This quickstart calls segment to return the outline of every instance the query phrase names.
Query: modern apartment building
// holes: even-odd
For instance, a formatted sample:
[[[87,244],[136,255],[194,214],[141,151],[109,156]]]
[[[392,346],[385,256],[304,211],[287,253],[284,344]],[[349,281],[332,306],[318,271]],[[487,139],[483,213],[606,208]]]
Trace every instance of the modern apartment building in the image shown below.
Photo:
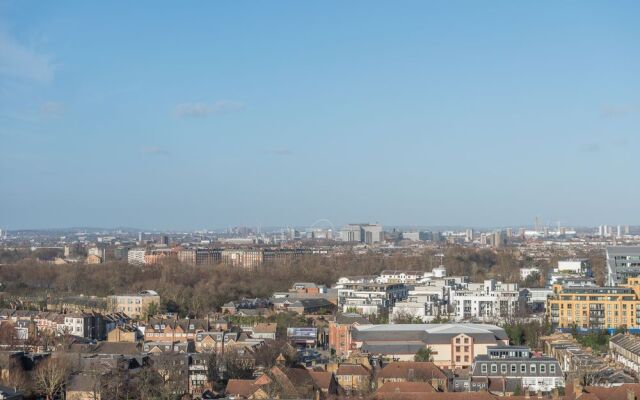
[[[600,329],[606,329],[612,332],[617,328],[622,327],[631,330],[640,330],[640,319],[637,314],[640,310],[640,278],[628,278],[626,285],[599,287],[595,286],[575,287],[564,287],[560,285],[553,285],[553,294],[549,299],[547,305],[547,316],[554,327],[567,330],[575,328],[583,330]]]
[[[620,284],[627,283],[627,279],[630,277],[636,277],[640,276],[640,246],[611,246],[606,248],[607,282],[608,285],[613,286]]]
[[[109,310],[113,312],[122,312],[132,318],[138,319],[145,316],[149,310],[149,307],[154,303],[158,308],[160,304],[160,297],[158,293],[152,290],[146,290],[136,294],[116,295],[108,296],[107,301]]]
[[[477,319],[488,322],[501,318],[505,318],[513,316],[517,313],[526,302],[526,299],[520,296],[520,292],[517,284],[509,284],[498,281],[493,280],[486,280],[481,284],[471,283],[467,284],[466,288],[453,290],[451,292],[451,300],[454,307],[453,316],[456,320]]]
[[[383,309],[391,307],[398,301],[404,300],[407,296],[408,292],[408,288],[404,284],[396,283],[391,284],[371,283],[345,283],[342,287],[338,289],[338,304],[342,309],[343,312],[356,312],[363,315],[377,314]]]

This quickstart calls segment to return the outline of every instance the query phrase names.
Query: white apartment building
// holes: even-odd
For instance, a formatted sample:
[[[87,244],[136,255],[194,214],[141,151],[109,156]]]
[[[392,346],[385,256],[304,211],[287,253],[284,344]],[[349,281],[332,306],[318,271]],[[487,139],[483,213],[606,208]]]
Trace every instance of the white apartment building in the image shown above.
[[[446,276],[446,270],[442,265],[429,272],[419,271],[409,271],[387,270],[381,272],[379,277],[376,278],[376,282],[381,283],[393,283],[416,284],[422,284],[435,279],[440,279]]]
[[[447,309],[445,299],[445,293],[447,289],[443,284],[435,285],[427,286],[419,286],[409,291],[407,300],[396,302],[391,311],[391,319],[394,320],[401,316],[410,316],[420,318],[423,322],[427,323],[439,316],[443,316],[447,313]],[[441,280],[439,283],[443,283]]]
[[[145,263],[145,256],[147,252],[146,249],[138,248],[134,249],[130,249],[127,254],[127,259],[129,264],[142,265]]]
[[[468,319],[476,319],[484,321],[494,321],[515,315],[519,310],[525,299],[521,297],[517,284],[509,284],[498,281],[493,280],[485,280],[484,283],[468,283],[465,288],[452,290],[450,295],[453,308],[453,318],[458,321]]]
[[[377,315],[382,309],[389,309],[394,306],[397,301],[401,301],[407,298],[408,289],[403,283],[344,283],[338,289],[338,303],[343,312],[356,312],[363,315]]]
[[[526,267],[524,268],[520,268],[520,280],[523,281],[527,279],[527,277],[528,277],[534,274],[540,274],[540,269],[536,267]]]

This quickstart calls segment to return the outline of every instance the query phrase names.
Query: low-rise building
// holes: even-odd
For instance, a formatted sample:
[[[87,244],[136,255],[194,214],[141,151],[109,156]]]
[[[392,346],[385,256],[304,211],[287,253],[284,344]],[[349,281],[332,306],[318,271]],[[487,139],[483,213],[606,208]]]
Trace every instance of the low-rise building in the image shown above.
[[[558,387],[564,387],[564,376],[559,363],[555,358],[542,356],[534,357],[530,349],[524,346],[495,346],[487,349],[487,355],[477,355],[471,369],[470,380],[471,378],[470,388],[474,391],[486,391],[499,392],[505,394],[512,394],[518,392],[542,392],[547,393]]]
[[[433,361],[440,368],[466,368],[470,366],[477,355],[485,354],[489,346],[508,345],[509,340],[505,330],[495,325],[466,323],[452,324],[444,324],[397,324],[354,326],[351,333],[352,339],[352,349],[374,356],[379,356],[386,359],[405,361],[412,361],[419,350],[425,348],[430,348]]]

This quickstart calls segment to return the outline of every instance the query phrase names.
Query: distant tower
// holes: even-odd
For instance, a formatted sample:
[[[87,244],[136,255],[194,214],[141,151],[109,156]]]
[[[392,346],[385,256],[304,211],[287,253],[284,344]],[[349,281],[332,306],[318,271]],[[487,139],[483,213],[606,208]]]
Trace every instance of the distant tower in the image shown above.
[[[539,232],[540,230],[539,220],[539,216],[537,216],[535,217],[534,226],[534,231]]]
[[[622,237],[622,229],[621,225],[617,225],[617,230],[616,235],[618,238]]]
[[[138,241],[141,242],[143,241],[143,232],[139,232],[138,237]]]

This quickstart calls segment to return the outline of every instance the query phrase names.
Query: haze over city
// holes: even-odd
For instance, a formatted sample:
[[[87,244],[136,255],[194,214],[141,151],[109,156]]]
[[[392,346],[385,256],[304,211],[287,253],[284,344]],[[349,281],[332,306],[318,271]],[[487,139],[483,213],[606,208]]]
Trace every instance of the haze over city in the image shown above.
[[[55,2],[9,1],[0,3],[0,226],[14,229],[83,226],[177,229],[221,228],[231,226],[307,226],[324,217],[339,225],[356,221],[381,221],[388,225],[529,226],[537,214],[550,223],[561,221],[570,226],[640,223],[634,200],[640,193],[634,159],[639,149],[640,104],[638,2],[631,2],[426,2],[209,2],[193,7],[152,2],[117,3],[78,3],[66,8]]]

